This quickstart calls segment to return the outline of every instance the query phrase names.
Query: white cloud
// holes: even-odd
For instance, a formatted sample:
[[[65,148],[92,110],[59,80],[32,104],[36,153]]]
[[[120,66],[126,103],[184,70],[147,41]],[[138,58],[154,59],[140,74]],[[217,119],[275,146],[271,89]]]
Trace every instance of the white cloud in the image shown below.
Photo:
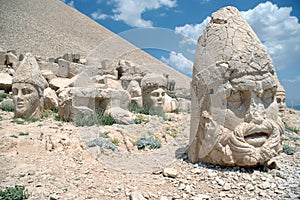
[[[190,75],[192,74],[193,62],[185,57],[184,57],[182,53],[177,53],[173,51],[169,54],[169,58],[162,57],[161,60],[163,62],[170,66],[174,67],[180,71],[186,74]]]
[[[298,21],[297,17],[291,16],[292,7],[280,7],[270,2],[261,3],[253,9],[241,13],[254,30],[265,46],[268,52],[272,58],[274,64],[277,69],[282,69],[289,66],[294,66],[300,64],[300,25]]]
[[[101,20],[105,19],[109,17],[108,15],[102,13],[101,10],[98,10],[94,12],[91,14],[91,17],[95,20],[99,20],[100,19]]]
[[[75,8],[74,3],[74,1],[72,0],[68,3],[67,2],[68,5],[74,8]]]
[[[293,83],[300,82],[300,76],[296,76],[295,79],[291,79],[287,80],[284,79],[283,81]]]
[[[175,33],[178,34],[182,35],[184,38],[182,42],[182,43],[187,44],[192,44],[196,45],[197,43],[198,38],[209,22],[211,18],[209,17],[207,17],[202,23],[194,25],[190,24],[187,24],[183,26],[177,27],[175,27]]]
[[[115,8],[113,10],[114,14],[113,18],[117,21],[123,21],[130,26],[135,27],[139,27],[143,28],[148,27],[153,27],[153,25],[152,21],[143,19],[142,17],[142,13],[143,13],[150,10],[155,10],[162,7],[166,7],[170,8],[176,6],[176,0],[113,0]]]
[[[246,20],[254,30],[262,42],[265,46],[273,61],[274,66],[278,69],[288,68],[290,66],[295,66],[299,65],[300,61],[300,25],[298,21],[297,17],[291,16],[292,7],[280,7],[267,1],[267,2],[258,4],[256,7],[247,11],[241,12]],[[181,35],[185,37],[181,42],[182,44],[197,45],[197,40],[208,23],[210,19],[208,16],[202,23],[194,25],[188,24],[175,28],[175,32]]]

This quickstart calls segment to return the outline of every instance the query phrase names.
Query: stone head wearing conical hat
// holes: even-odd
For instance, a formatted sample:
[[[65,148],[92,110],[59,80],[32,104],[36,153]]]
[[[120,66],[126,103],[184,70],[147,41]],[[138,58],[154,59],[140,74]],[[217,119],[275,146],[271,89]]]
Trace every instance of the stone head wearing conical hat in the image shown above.
[[[24,57],[16,71],[13,78],[12,90],[13,96],[15,117],[30,118],[41,118],[42,116],[44,101],[43,95],[45,80],[41,73],[37,62],[33,55],[27,53]]]
[[[209,23],[199,39],[194,63],[191,96],[192,101],[191,110],[191,119],[190,142],[188,155],[191,162],[196,162],[200,161],[229,166],[236,165],[245,166],[262,165],[275,156],[281,151],[281,135],[283,131],[283,125],[278,116],[278,107],[274,97],[277,89],[277,85],[274,78],[275,70],[270,57],[254,32],[235,7],[225,7],[214,13],[213,14]]]

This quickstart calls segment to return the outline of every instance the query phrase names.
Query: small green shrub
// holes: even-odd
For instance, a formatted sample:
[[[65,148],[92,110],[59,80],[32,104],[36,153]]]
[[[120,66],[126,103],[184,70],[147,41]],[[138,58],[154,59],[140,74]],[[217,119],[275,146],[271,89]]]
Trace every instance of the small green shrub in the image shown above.
[[[166,133],[172,137],[175,138],[178,136],[178,130],[173,128],[167,127],[166,129]]]
[[[104,115],[101,117],[100,118],[100,125],[111,125],[116,123],[116,121],[109,113],[108,115]]]
[[[28,136],[30,134],[27,132],[21,132],[20,131],[19,136]]]
[[[99,135],[99,137],[104,138],[109,138],[108,134],[110,133],[108,132],[100,132]]]
[[[116,120],[109,114],[104,114],[104,110],[100,109],[99,109],[92,115],[82,116],[82,114],[78,114],[74,116],[73,121],[73,122],[75,125],[76,126],[85,126],[102,125],[111,125],[116,123]]]
[[[3,99],[10,98],[12,97],[8,94],[4,92],[0,92],[0,103]]]
[[[135,119],[134,119],[132,123],[136,124],[147,123],[149,122],[149,119],[145,118],[143,115],[139,114],[138,114]]]
[[[29,198],[29,194],[27,190],[24,186],[17,186],[13,187],[9,187],[2,191],[0,191],[0,199],[3,200],[20,200],[27,199]]]
[[[295,148],[290,146],[286,144],[284,144],[283,147],[283,152],[287,154],[288,155],[292,155],[296,153],[297,151]]]
[[[173,111],[172,112],[172,113],[179,114],[180,111],[179,108],[177,108]]]
[[[135,113],[143,114],[148,115],[150,115],[150,108],[145,108],[140,106],[136,103],[135,102],[131,104],[130,108],[130,112]]]
[[[156,149],[161,147],[161,143],[158,139],[154,138],[151,136],[149,137],[141,137],[137,142],[136,140],[135,144],[139,150],[143,149],[147,147],[150,149]]]
[[[2,102],[0,108],[1,106],[1,110],[9,112],[13,112],[14,110],[14,105],[9,102]]]
[[[25,122],[23,119],[19,118],[13,118],[13,121],[11,122],[18,124],[24,124]]]
[[[89,147],[93,147],[98,146],[103,148],[110,149],[114,151],[117,149],[116,145],[109,141],[105,140],[101,138],[96,138],[98,139],[95,139],[91,141],[88,142],[87,146]]]
[[[112,140],[111,138],[111,143],[112,143],[116,146],[118,146],[120,141],[120,139],[118,138],[113,138]]]

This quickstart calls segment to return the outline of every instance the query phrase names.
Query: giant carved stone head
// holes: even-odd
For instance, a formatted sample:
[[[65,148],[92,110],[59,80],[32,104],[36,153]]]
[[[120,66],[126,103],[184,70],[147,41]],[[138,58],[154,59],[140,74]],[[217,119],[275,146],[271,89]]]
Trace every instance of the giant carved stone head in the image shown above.
[[[232,7],[225,7],[214,13],[209,23],[199,39],[194,63],[191,96],[192,100],[191,115],[190,145],[188,152],[189,159],[193,162],[201,161],[215,164],[231,166],[235,165],[246,166],[251,166],[263,164],[278,154],[281,150],[281,135],[283,131],[283,125],[278,115],[278,106],[275,97],[277,86],[275,79],[275,71],[271,60],[265,49],[254,32],[240,14],[236,8]]]
[[[45,80],[41,73],[37,62],[33,56],[29,53],[27,53],[24,58],[21,62],[13,78],[12,91],[12,96],[14,103],[14,109],[15,117],[28,118],[35,118],[37,119],[42,117],[43,110],[44,104],[44,100],[43,95]]]
[[[165,91],[167,83],[167,81],[165,77],[161,75],[155,74],[147,74],[141,81],[143,107],[152,109],[154,111],[159,113],[164,112],[163,108],[165,101],[165,97],[166,93]]]

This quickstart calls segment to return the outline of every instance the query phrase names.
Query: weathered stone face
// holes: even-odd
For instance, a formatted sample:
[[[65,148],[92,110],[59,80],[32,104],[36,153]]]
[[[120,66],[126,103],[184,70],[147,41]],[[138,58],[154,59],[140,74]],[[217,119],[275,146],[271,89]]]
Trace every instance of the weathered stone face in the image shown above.
[[[278,115],[278,106],[275,97],[277,86],[274,74],[274,68],[271,60],[260,41],[245,20],[241,16],[236,8],[230,7],[226,7],[213,14],[210,22],[199,39],[194,65],[191,96],[192,100],[191,111],[191,122],[190,145],[188,155],[192,162],[202,161],[216,164],[233,166],[232,165],[250,166],[263,164],[273,157],[277,155],[281,149],[281,135],[283,132],[283,125]]]
[[[39,107],[40,102],[40,98],[38,92],[38,91],[32,84],[28,83],[14,83],[12,89],[12,93],[13,93],[12,97],[14,102],[15,117],[32,118],[40,118],[39,114],[40,110],[40,105]]]
[[[41,118],[42,116],[44,105],[44,100],[43,93],[46,81],[42,75],[36,60],[30,53],[27,53],[22,61],[15,74],[12,81],[13,82],[12,86],[13,98],[15,111],[15,117],[30,118]]]
[[[154,110],[155,111],[160,112],[164,112],[163,108],[165,101],[164,97],[166,93],[165,94],[165,89],[167,84],[167,80],[161,75],[153,74],[147,74],[141,81],[142,96],[143,106]]]
[[[161,89],[163,88],[159,88],[155,90],[154,90],[149,93],[148,93],[147,97],[148,101],[148,106],[156,111],[163,111],[163,106],[165,102],[165,90]]]

